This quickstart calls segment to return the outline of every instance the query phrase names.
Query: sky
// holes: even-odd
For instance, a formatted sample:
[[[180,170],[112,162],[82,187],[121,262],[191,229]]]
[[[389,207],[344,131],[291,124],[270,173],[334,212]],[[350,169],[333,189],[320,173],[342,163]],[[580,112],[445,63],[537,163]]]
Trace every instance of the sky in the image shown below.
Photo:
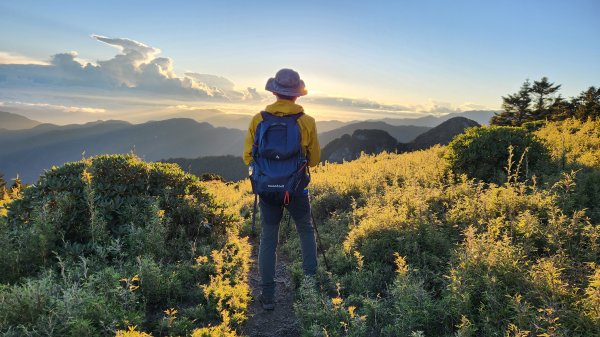
[[[199,119],[218,112],[233,116],[254,114],[273,99],[264,89],[266,81],[282,67],[298,70],[310,93],[297,102],[318,120],[348,120],[405,117],[473,110],[498,110],[501,106],[501,96],[516,92],[526,79],[537,80],[544,76],[562,86],[561,94],[566,97],[575,96],[592,85],[598,86],[600,77],[600,0],[445,1],[417,0],[393,1],[135,1],[19,1],[0,1],[0,110],[18,113],[41,121],[62,124],[107,119],[121,119],[136,122],[182,116]]]

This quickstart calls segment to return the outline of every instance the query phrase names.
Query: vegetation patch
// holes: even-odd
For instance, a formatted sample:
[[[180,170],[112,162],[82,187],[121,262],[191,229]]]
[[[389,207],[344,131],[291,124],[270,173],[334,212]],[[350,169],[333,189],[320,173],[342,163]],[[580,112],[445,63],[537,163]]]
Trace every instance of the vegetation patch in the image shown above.
[[[343,164],[325,164],[314,169],[310,190],[316,223],[330,267],[327,271],[321,255],[315,284],[303,282],[299,244],[295,231],[282,229],[281,248],[292,262],[291,271],[299,291],[295,308],[306,336],[590,336],[600,334],[598,315],[598,267],[600,263],[600,222],[594,218],[594,210],[574,199],[585,179],[594,179],[597,170],[591,165],[574,173],[557,161],[557,154],[565,153],[567,166],[591,155],[586,148],[565,147],[557,151],[558,139],[576,143],[560,123],[580,123],[567,121],[543,124],[534,136],[524,128],[478,128],[467,132],[466,153],[474,156],[472,164],[494,158],[486,163],[487,171],[478,180],[469,166],[449,166],[451,146],[397,155],[388,153],[360,158]],[[252,203],[249,183],[210,185],[220,194],[228,189],[232,205],[245,212]],[[595,135],[574,132],[572,137],[580,137],[580,144],[593,144]],[[587,187],[588,200],[600,198],[596,190]],[[509,164],[508,145],[513,145],[513,164]],[[578,130],[589,130],[591,121],[579,124]],[[481,140],[477,149],[467,147]],[[529,147],[526,157],[521,161],[524,149]]]
[[[445,156],[451,170],[458,174],[465,174],[469,177],[484,181],[500,184],[510,179],[528,179],[535,175],[539,177],[542,174],[551,172],[549,152],[538,139],[523,128],[491,126],[492,127],[470,128],[465,133],[454,138],[449,145]]]
[[[238,236],[238,220],[225,212],[206,191],[202,182],[173,164],[147,163],[126,154],[94,157],[56,167],[42,175],[37,183],[24,189],[8,204],[6,216],[0,216],[0,234],[3,240],[0,257],[4,272],[0,276],[0,333],[8,336],[41,335],[70,336],[89,336],[202,335],[202,331],[216,327],[233,335],[246,318],[246,305],[250,299],[246,279],[249,260],[249,244]]]

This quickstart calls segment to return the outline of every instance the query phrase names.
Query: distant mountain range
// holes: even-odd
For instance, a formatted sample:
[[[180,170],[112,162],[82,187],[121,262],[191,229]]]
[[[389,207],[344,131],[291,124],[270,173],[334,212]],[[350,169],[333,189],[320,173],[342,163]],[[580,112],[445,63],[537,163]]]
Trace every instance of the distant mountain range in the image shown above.
[[[188,118],[179,118],[135,124],[119,120],[100,121],[83,124],[57,125],[41,123],[16,114],[1,112],[0,117],[0,171],[8,178],[13,178],[18,174],[24,182],[33,183],[43,171],[55,165],[61,165],[66,162],[81,159],[82,155],[89,156],[100,154],[125,153],[132,152],[149,161],[165,160],[167,158],[176,158],[180,159],[213,156],[239,156],[242,150],[246,131],[233,128],[215,127],[208,123]],[[389,135],[398,144],[407,144],[415,139],[415,144],[423,142],[416,137],[432,129],[424,125],[419,126],[393,125],[410,121],[425,124],[440,120],[440,118],[430,116],[411,120],[390,119],[383,121],[367,121],[348,123],[337,121],[318,122],[318,128],[328,130],[319,134],[320,145],[325,146],[324,153],[335,146],[327,147],[330,142],[347,134],[345,138],[335,144],[347,143],[356,130],[379,130]],[[355,136],[369,138],[386,146],[389,139],[377,132],[359,133]],[[201,164],[194,162],[193,166],[202,167],[216,167],[224,162],[217,159],[208,159]],[[225,174],[227,179],[240,176],[242,172],[238,160],[234,175]],[[357,143],[351,146],[352,151],[359,148],[360,138]],[[374,144],[373,152],[378,150],[382,145]],[[396,148],[402,151],[409,149],[399,145]],[[214,172],[223,175],[223,172]]]
[[[466,128],[480,125],[476,122],[463,117],[456,117],[450,119],[418,136],[410,142],[406,143],[399,142],[387,132],[383,130],[361,129],[355,130],[352,135],[346,134],[332,141],[323,148],[321,161],[338,162],[353,160],[359,157],[362,152],[369,154],[379,153],[384,151],[393,152],[404,152],[425,149],[437,144],[445,145],[449,143],[453,137],[464,132]]]
[[[38,125],[42,123],[20,115],[4,111],[0,111],[0,129],[13,130],[29,129]]]
[[[420,134],[430,129],[431,127],[406,125],[391,125],[385,122],[379,121],[363,121],[346,125],[330,131],[319,133],[319,141],[322,147],[335,139],[340,137],[346,134],[350,135],[355,131],[360,129],[369,130],[381,130],[385,131],[399,142],[408,142],[412,140]]]
[[[481,125],[488,125],[492,116],[499,111],[487,110],[474,110],[470,111],[458,112],[439,116],[430,115],[417,118],[408,118],[400,119],[386,118],[379,120],[392,125],[406,125],[423,126],[434,127],[450,119],[457,117],[463,117],[474,121]]]
[[[457,112],[439,116],[431,115],[415,118],[393,118],[375,119],[364,121],[357,120],[344,122],[339,120],[317,121],[317,129],[320,133],[324,133],[345,126],[362,122],[384,122],[392,126],[408,125],[426,127],[434,127],[449,119],[456,117],[464,117],[475,121],[482,125],[487,125],[496,111],[486,110],[470,110],[472,111]],[[217,109],[201,109],[197,110],[180,112],[172,117],[192,118],[200,122],[206,122],[214,126],[240,129],[246,131],[252,116],[253,115],[245,114],[226,113]],[[341,136],[343,133],[326,140],[330,141]],[[348,132],[350,134],[358,128],[354,128]],[[322,142],[323,145],[329,142]],[[393,132],[387,131],[393,135]],[[398,140],[401,141],[409,141],[407,140]]]
[[[239,155],[243,146],[245,132],[236,129],[216,128],[207,123],[199,123],[194,120],[181,118],[135,124],[119,121],[96,122],[79,125],[61,126],[42,124],[31,129],[6,131],[0,132],[0,171],[9,179],[19,174],[24,182],[34,182],[44,169],[49,169],[54,165],[61,165],[66,162],[81,159],[82,155],[89,156],[100,154],[108,154],[133,152],[145,160],[154,161],[166,158],[179,157],[194,158],[202,156],[231,155]]]

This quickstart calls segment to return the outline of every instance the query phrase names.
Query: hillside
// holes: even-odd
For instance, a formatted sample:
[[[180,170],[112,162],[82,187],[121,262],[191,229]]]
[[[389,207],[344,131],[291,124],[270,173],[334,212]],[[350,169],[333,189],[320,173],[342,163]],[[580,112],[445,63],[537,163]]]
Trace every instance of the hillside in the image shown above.
[[[147,331],[154,335],[203,336],[208,332],[226,334],[246,320],[246,308],[250,299],[247,276],[250,253],[248,242],[237,234],[239,219],[225,215],[226,210],[219,206],[197,178],[181,171],[175,164],[147,163],[131,155],[104,155],[62,165],[44,173],[35,184],[22,191],[14,191],[7,215],[0,210],[0,328],[0,334],[8,336],[54,336],[150,336],[135,329]],[[7,198],[0,189],[0,200]]]
[[[596,210],[588,208],[581,202],[600,199],[600,192],[594,183],[600,176],[597,154],[600,149],[600,125],[596,123],[569,122],[565,124],[552,123],[536,133],[549,148],[554,162],[566,155],[568,168],[581,170],[574,176],[561,175],[560,170],[534,181],[518,181],[499,185],[482,183],[463,177],[457,178],[447,173],[446,148],[437,146],[426,150],[400,154],[389,153],[364,157],[341,164],[325,164],[314,170],[310,187],[313,211],[321,243],[331,268],[326,270],[321,252],[319,256],[318,288],[302,286],[302,262],[297,233],[291,227],[282,227],[281,251],[290,265],[291,279],[296,284],[297,302],[294,307],[305,335],[313,335],[325,331],[330,336],[536,336],[545,334],[559,336],[597,336],[600,332],[600,267],[600,218]],[[216,182],[209,185],[218,200],[248,216],[252,201],[249,182],[245,181],[232,186]]]
[[[476,122],[462,117],[454,117],[442,123],[434,128],[430,129],[419,135],[415,139],[410,142],[405,143],[399,142],[387,132],[383,130],[356,130],[351,136],[346,134],[330,142],[323,148],[322,155],[322,161],[336,162],[338,163],[358,158],[362,152],[369,154],[376,154],[384,151],[391,152],[404,152],[425,149],[437,144],[442,145],[446,145],[457,135],[463,133],[466,128],[480,125]],[[380,125],[378,124],[367,123],[367,125]]]
[[[368,154],[376,154],[384,151],[393,152],[396,148],[398,141],[384,130],[364,130],[360,129],[354,131],[351,136],[346,134],[339,138],[335,139],[326,145],[322,150],[321,161],[326,162],[324,161],[339,163],[356,159],[363,153]]]
[[[164,158],[177,157],[195,158],[201,156],[230,155],[238,155],[242,148],[245,132],[236,129],[216,128],[207,123],[199,123],[190,119],[171,119],[162,121],[154,121],[141,124],[131,124],[120,121],[95,122],[82,125],[69,125],[65,126],[41,125],[29,130],[12,131],[0,133],[0,171],[8,177],[14,177],[18,173],[24,182],[32,182],[45,170],[54,165],[61,165],[66,162],[80,159],[84,152],[86,157],[98,154],[135,153],[146,160],[159,160]]]
[[[434,145],[446,145],[457,135],[463,133],[466,128],[480,126],[480,124],[475,121],[462,117],[454,117],[423,133],[418,136],[412,141],[406,144],[403,144],[400,148],[403,150],[411,151],[425,149],[429,148]]]
[[[244,163],[241,157],[229,155],[230,156],[209,156],[192,159],[186,158],[172,158],[161,160],[162,162],[178,164],[185,172],[201,177],[206,174],[215,174],[228,181],[237,181],[246,178],[248,175],[248,168]]]
[[[256,324],[271,327],[270,337],[281,331],[282,312],[302,330],[286,330],[286,335],[371,336],[597,336],[600,332],[600,206],[594,201],[600,199],[600,122],[569,120],[542,126],[532,139],[546,147],[551,161],[535,180],[508,178],[499,184],[482,182],[467,175],[457,176],[449,171],[450,146],[398,154],[367,155],[343,164],[322,164],[313,170],[309,189],[320,251],[316,282],[304,279],[298,237],[293,225],[281,222],[279,260],[288,270],[278,269],[277,283],[288,292],[277,303],[275,312],[262,312],[249,295],[257,292],[256,258],[257,241],[239,236],[250,235],[253,195],[248,179],[233,184],[216,181],[201,182],[170,164],[146,163],[132,156],[101,156],[67,164],[46,173],[34,186],[8,193],[0,188],[0,268],[5,272],[0,275],[0,333],[18,336],[45,329],[52,320],[54,335],[126,336],[144,336],[141,331],[156,335],[233,336],[260,334]],[[504,146],[507,138],[492,137],[483,149],[473,142],[466,172],[477,171],[471,166],[498,154],[493,147]],[[498,131],[498,135],[522,135],[525,129],[498,127],[470,129],[476,131]],[[249,243],[254,246],[251,260]]]
[[[322,147],[328,144],[333,140],[341,137],[345,134],[351,135],[355,131],[360,129],[379,130],[383,130],[393,137],[399,142],[408,142],[412,140],[420,134],[430,129],[429,127],[406,125],[399,125],[395,126],[381,121],[365,121],[361,122],[354,122],[332,130],[330,131],[319,133],[319,141]]]
[[[82,124],[61,125],[47,124],[35,124],[32,128],[16,130],[0,130],[0,172],[11,178],[18,174],[26,182],[32,182],[45,169],[81,158],[82,154],[91,155],[106,153],[127,153],[133,151],[147,160],[157,160],[176,157],[188,159],[207,156],[240,155],[249,115],[226,114],[218,110],[204,110],[192,112],[196,119],[210,120],[221,125],[231,125],[231,128],[216,128],[207,123],[198,122],[188,118],[175,118],[167,120],[135,124],[117,120],[99,121]],[[408,142],[430,128],[405,125],[393,125],[380,121],[351,122],[329,121],[318,121],[318,126],[320,143],[322,147],[345,134],[350,134],[359,129],[377,129],[386,131],[399,142]],[[401,120],[393,119],[389,123],[404,123],[414,119]],[[20,120],[27,120],[26,118],[15,114],[5,114]],[[429,122],[440,120],[435,118]]]
[[[4,111],[0,111],[0,130],[4,129],[7,130],[18,130],[31,128],[37,125],[41,124],[41,122],[36,121],[20,115]]]
[[[84,151],[87,156],[106,153],[128,153],[132,151],[146,160],[160,160],[166,158],[193,158],[211,156],[240,155],[249,117],[242,115],[228,115],[217,110],[203,111],[202,119],[212,121],[224,125],[232,125],[231,128],[214,127],[207,123],[200,123],[188,118],[180,118],[136,124],[117,120],[99,121],[82,124],[59,125],[49,124],[36,124],[31,128],[19,130],[0,130],[0,171],[8,177],[14,177],[18,174],[23,181],[29,183],[35,180],[45,169],[81,158]],[[406,126],[394,127],[381,122],[361,122],[350,125],[339,121],[325,121],[317,123],[319,131],[327,130],[319,134],[321,145],[329,143],[329,138],[346,133],[362,126],[379,127],[387,130],[400,139],[412,138],[428,129]],[[223,173],[217,158],[203,160],[211,162],[207,169]],[[224,173],[228,177],[238,179],[242,177],[239,163],[235,163],[235,174]],[[9,114],[14,118],[26,120],[26,118],[15,114]],[[236,127],[244,128],[239,131]]]

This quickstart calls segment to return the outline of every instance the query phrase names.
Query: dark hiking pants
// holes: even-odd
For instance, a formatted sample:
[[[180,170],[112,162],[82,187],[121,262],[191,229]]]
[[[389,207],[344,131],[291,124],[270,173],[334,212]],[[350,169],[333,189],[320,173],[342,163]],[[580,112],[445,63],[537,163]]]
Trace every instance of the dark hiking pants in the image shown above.
[[[278,194],[272,195],[261,195],[259,204],[261,214],[261,231],[259,251],[259,271],[261,279],[262,294],[266,298],[273,299],[275,292],[275,284],[274,280],[276,263],[276,250],[278,242],[279,227],[283,212],[283,200],[282,196]],[[288,206],[285,206],[296,224],[296,228],[299,235],[303,261],[303,270],[305,275],[315,275],[317,266],[317,252],[316,243],[313,225],[311,220],[310,205],[308,195],[303,195],[292,198]]]

